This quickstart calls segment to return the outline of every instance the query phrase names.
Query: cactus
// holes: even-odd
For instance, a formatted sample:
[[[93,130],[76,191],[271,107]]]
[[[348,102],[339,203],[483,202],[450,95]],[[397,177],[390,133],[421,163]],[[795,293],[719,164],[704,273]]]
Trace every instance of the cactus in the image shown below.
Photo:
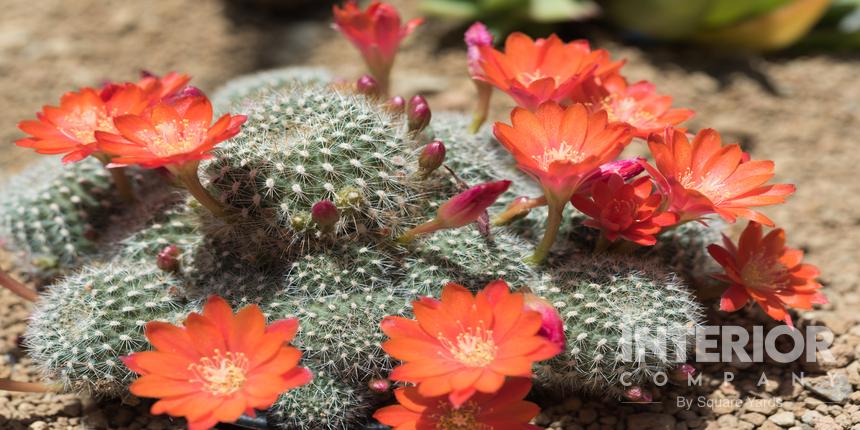
[[[99,232],[106,224],[112,211],[118,207],[119,198],[113,189],[110,175],[99,162],[93,159],[87,159],[75,164],[64,165],[58,159],[49,158],[39,162],[11,179],[3,186],[4,192],[0,200],[0,236],[5,244],[17,257],[17,266],[38,281],[46,281],[75,267],[85,261],[97,251],[96,241]],[[133,178],[139,185],[142,176],[138,173]]]
[[[597,257],[582,257],[567,265],[548,271],[540,284],[531,289],[554,305],[564,320],[567,342],[565,351],[551,361],[538,365],[537,374],[542,382],[557,390],[580,389],[605,395],[620,397],[626,387],[624,383],[643,386],[656,372],[668,372],[675,365],[680,353],[686,353],[689,344],[686,337],[701,319],[702,310],[686,287],[671,273],[662,271],[657,262],[627,257],[605,255]],[[666,352],[661,356],[656,350]],[[681,340],[679,345],[672,340]]]
[[[265,93],[271,93],[290,88],[297,83],[318,84],[326,84],[332,81],[333,77],[327,70],[319,68],[303,67],[287,67],[278,69],[268,70],[242,76],[230,81],[216,90],[211,98],[215,110],[222,113],[242,113],[247,106],[247,102],[256,98]]]
[[[337,239],[369,231],[393,237],[414,219],[421,190],[414,174],[417,167],[413,149],[401,119],[388,113],[367,98],[326,87],[299,85],[289,93],[265,95],[250,105],[249,120],[242,133],[221,147],[215,159],[206,164],[205,169],[210,176],[210,187],[218,198],[239,214],[231,223],[209,223],[208,231],[217,236],[234,238],[238,244],[253,242],[248,254],[273,256],[295,249],[305,249],[329,238],[311,219],[311,207],[323,199],[336,203],[340,217],[332,232]]]
[[[371,413],[384,397],[372,392],[366,387],[355,387],[345,384],[323,372],[314,374],[314,379],[310,384],[283,394],[271,409],[268,415],[268,423],[277,429],[302,430],[331,429],[348,430],[367,422]]]
[[[37,304],[25,336],[28,352],[44,376],[63,385],[66,391],[97,396],[122,395],[134,376],[120,361],[119,357],[150,348],[143,334],[144,323],[155,320],[176,321],[185,313],[181,299],[182,285],[175,279],[152,266],[129,264],[113,264],[100,267],[89,267],[52,285]]]

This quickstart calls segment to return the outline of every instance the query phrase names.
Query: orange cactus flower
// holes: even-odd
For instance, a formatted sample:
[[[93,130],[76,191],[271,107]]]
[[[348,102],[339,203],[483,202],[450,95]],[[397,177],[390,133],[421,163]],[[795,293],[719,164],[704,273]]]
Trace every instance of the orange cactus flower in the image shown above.
[[[536,404],[523,400],[533,386],[528,378],[512,378],[496,393],[489,394],[479,393],[458,408],[453,407],[444,397],[423,397],[415,387],[400,387],[394,393],[399,404],[382,408],[374,413],[374,418],[384,425],[390,426],[394,430],[436,430],[440,429],[501,430],[537,430],[541,428],[528,423],[541,411]]]
[[[661,194],[655,193],[651,177],[641,177],[628,185],[620,175],[613,174],[606,179],[597,182],[592,186],[591,199],[579,194],[573,196],[571,201],[574,206],[592,219],[585,221],[584,225],[601,230],[609,241],[614,241],[620,238],[645,246],[650,246],[656,243],[656,236],[663,227],[674,225],[678,220],[678,216],[673,213],[659,211],[665,197]]]
[[[236,135],[240,130],[247,116],[225,114],[212,124],[213,112],[211,104],[206,97],[194,96],[171,101],[163,101],[141,115],[128,115],[117,117],[115,123],[118,133],[100,132],[95,133],[101,150],[113,155],[111,166],[140,165],[145,168],[165,167],[182,181],[190,193],[215,215],[221,217],[226,213],[220,202],[213,198],[200,183],[197,173],[200,160],[211,158],[209,152],[219,143]]]
[[[658,94],[654,85],[644,80],[630,86],[623,77],[616,75],[599,84],[594,81],[589,81],[583,84],[573,97],[574,100],[586,104],[593,110],[606,110],[610,121],[624,122],[632,126],[636,137],[646,138],[652,133],[660,132],[666,128],[676,126],[694,116],[694,111],[686,109],[671,108],[672,102],[672,97]]]
[[[178,93],[192,80],[190,75],[174,72],[170,72],[163,76],[158,76],[144,71],[141,78],[137,84],[149,96],[151,105],[155,105],[162,100]]]
[[[539,335],[542,324],[541,314],[524,308],[524,294],[510,292],[507,284],[496,280],[474,296],[464,287],[454,284],[445,285],[440,300],[426,298],[413,302],[414,320],[397,317],[387,317],[380,323],[383,331],[390,339],[381,346],[390,356],[405,362],[393,370],[390,376],[392,380],[417,384],[417,392],[424,397],[448,396],[454,407],[460,407],[477,392],[496,393],[501,389],[506,376],[531,377],[533,363],[551,358],[560,352],[560,347]]]
[[[234,315],[226,300],[212,295],[205,304],[202,314],[190,313],[182,327],[163,322],[147,322],[144,333],[155,350],[135,353],[122,359],[127,367],[141,376],[130,385],[130,392],[136,396],[160,399],[152,406],[151,413],[187,418],[190,430],[210,429],[219,422],[233,422],[244,413],[253,416],[255,409],[264,409],[273,404],[281,393],[308,383],[311,379],[311,373],[298,365],[301,355],[300,351],[288,345],[298,330],[297,319],[280,320],[267,325],[260,309],[255,305],[247,306]]]
[[[63,163],[79,161],[99,151],[95,135],[97,131],[116,132],[114,118],[124,115],[141,113],[147,106],[146,93],[134,84],[115,85],[110,93],[102,93],[92,88],[84,88],[77,92],[69,92],[62,96],[59,107],[45,106],[41,112],[37,114],[37,119],[20,122],[17,127],[31,136],[17,141],[16,145],[33,149],[40,154],[64,154]]]
[[[549,206],[549,218],[544,238],[529,261],[536,263],[543,261],[553,243],[561,222],[564,207],[581,185],[601,165],[616,158],[632,138],[630,126],[619,122],[609,123],[605,111],[590,113],[584,105],[576,104],[565,108],[554,102],[543,103],[534,113],[522,108],[515,108],[511,114],[511,126],[497,121],[494,128],[494,135],[514,157],[518,167],[539,181]]]
[[[377,81],[384,94],[388,92],[390,72],[398,49],[403,39],[410,35],[423,22],[422,18],[414,18],[402,26],[400,14],[392,5],[375,1],[371,3],[365,11],[361,10],[354,0],[348,0],[342,8],[335,5],[333,9],[335,21],[334,27],[343,34],[361,53],[371,73]]]
[[[750,222],[742,234],[737,246],[728,238],[724,236],[724,246],[713,244],[708,247],[709,254],[724,268],[724,273],[713,277],[729,284],[721,299],[720,310],[731,312],[738,310],[752,300],[758,303],[771,318],[784,321],[788,326],[793,326],[792,319],[786,308],[811,309],[813,304],[828,304],[826,297],[818,291],[822,286],[816,279],[820,271],[813,265],[802,263],[803,251],[785,246],[786,236],[783,229],[775,229],[764,235],[762,227],[759,223]]]
[[[764,215],[749,208],[783,203],[795,190],[795,186],[790,184],[766,184],[774,175],[774,163],[770,161],[749,160],[749,155],[743,152],[737,144],[722,146],[719,133],[712,129],[706,129],[699,132],[691,143],[683,131],[669,129],[663,134],[653,134],[649,137],[648,144],[656,163],[656,169],[648,163],[644,165],[661,187],[670,197],[669,210],[679,214],[681,221],[693,220],[710,213],[716,213],[732,224],[739,216],[773,227],[773,222]]]
[[[603,50],[592,50],[586,41],[564,42],[554,34],[548,38],[534,40],[522,33],[513,33],[506,38],[505,51],[501,52],[487,45],[479,47],[483,74],[473,75],[475,78],[482,79],[507,93],[522,107],[533,110],[546,101],[566,102],[574,90],[589,78],[608,76],[618,71],[623,62],[610,62],[608,53]]]

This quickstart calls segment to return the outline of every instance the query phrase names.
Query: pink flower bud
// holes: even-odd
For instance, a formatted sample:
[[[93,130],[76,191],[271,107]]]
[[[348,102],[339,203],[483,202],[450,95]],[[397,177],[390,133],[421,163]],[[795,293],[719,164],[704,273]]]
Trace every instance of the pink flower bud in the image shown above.
[[[391,383],[388,379],[376,378],[377,379],[372,379],[368,382],[368,386],[371,391],[378,393],[383,393],[388,392],[391,387]]]
[[[392,112],[401,114],[405,111],[406,102],[404,98],[400,96],[395,96],[390,98],[386,104],[387,109]]]
[[[467,48],[467,55],[469,74],[473,79],[484,76],[482,65],[480,64],[481,60],[480,47],[493,45],[493,37],[488,31],[486,26],[480,22],[475,22],[465,33],[464,37]]]
[[[684,363],[672,370],[669,375],[670,379],[675,382],[682,383],[687,382],[689,377],[693,377],[695,375],[696,371],[695,367],[689,364]]]
[[[206,97],[205,93],[197,87],[191,86],[186,86],[180,90],[164,99],[164,102],[170,104],[174,104],[180,100],[190,97]]]
[[[464,226],[477,220],[498,198],[502,194],[509,188],[511,181],[507,180],[490,182],[472,187],[461,193],[453,197],[441,205],[437,211],[436,219],[441,221],[446,228],[456,228]]]
[[[647,403],[652,401],[653,397],[650,392],[638,386],[632,386],[623,393],[624,397],[630,401],[635,402]]]
[[[418,235],[427,234],[444,229],[450,229],[462,227],[478,220],[485,212],[498,198],[503,193],[509,188],[511,181],[504,180],[502,181],[490,182],[472,187],[453,197],[439,207],[435,218],[406,232],[398,239],[402,242],[408,242]]]
[[[321,200],[313,205],[311,209],[311,218],[318,226],[321,231],[328,232],[332,230],[339,219],[339,213],[335,204],[329,200]]]
[[[179,248],[174,245],[169,245],[165,247],[158,253],[156,261],[158,268],[166,272],[173,272],[179,270],[179,257],[181,253]]]
[[[590,195],[593,184],[600,181],[608,179],[611,175],[615,174],[619,175],[626,181],[636,177],[645,169],[640,161],[646,160],[640,157],[630,159],[618,160],[606,163],[600,166],[592,172],[588,178],[578,187],[578,194]]]
[[[528,310],[535,311],[541,314],[542,325],[538,334],[564,350],[566,339],[564,331],[564,323],[555,307],[547,301],[531,293],[526,293],[524,296],[524,307]]]
[[[429,106],[426,104],[416,104],[407,109],[408,126],[409,130],[415,132],[419,132],[425,128],[429,123],[431,119],[431,112]]]
[[[356,83],[356,87],[358,92],[369,96],[375,96],[379,94],[379,88],[376,80],[372,76],[368,75],[364,75],[358,79]]]
[[[446,152],[446,148],[443,142],[436,140],[426,145],[420,154],[418,162],[421,174],[426,177],[427,176],[441,166],[445,159]]]

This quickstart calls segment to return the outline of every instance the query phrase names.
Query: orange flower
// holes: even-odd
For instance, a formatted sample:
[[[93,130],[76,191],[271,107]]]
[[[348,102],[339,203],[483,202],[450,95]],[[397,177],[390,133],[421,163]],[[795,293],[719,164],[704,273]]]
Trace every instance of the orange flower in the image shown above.
[[[689,109],[671,109],[672,97],[657,94],[655,86],[649,82],[642,81],[629,86],[623,77],[616,75],[600,84],[593,81],[589,81],[582,85],[572,99],[587,105],[593,110],[606,110],[610,121],[618,121],[627,123],[633,127],[635,136],[645,138],[652,133],[659,132],[668,127],[676,126],[692,117],[695,112]]]
[[[784,229],[774,229],[764,236],[762,227],[759,223],[750,222],[742,234],[737,246],[728,238],[724,236],[724,247],[714,244],[708,247],[709,254],[724,268],[724,273],[713,277],[728,283],[729,287],[722,296],[719,309],[731,312],[738,310],[752,300],[758,303],[771,318],[785,321],[787,325],[793,326],[792,319],[786,308],[811,309],[813,304],[828,304],[826,297],[818,291],[823,286],[815,280],[820,272],[815,266],[801,263],[803,251],[787,247]]]
[[[147,322],[144,333],[155,350],[135,353],[122,359],[127,367],[142,376],[131,384],[130,390],[135,396],[159,398],[150,411],[154,414],[166,413],[172,416],[185,417],[191,430],[210,429],[219,422],[233,422],[244,413],[253,416],[255,409],[264,409],[273,404],[281,393],[309,382],[312,376],[308,370],[297,366],[301,357],[301,351],[287,345],[294,337],[299,326],[296,319],[282,320],[266,325],[264,317],[257,305],[247,306],[234,315],[229,305],[221,297],[211,296],[203,308],[203,314],[191,313],[181,327],[162,322]]]
[[[178,166],[212,157],[209,153],[217,144],[237,134],[247,117],[240,115],[225,114],[212,125],[213,113],[211,104],[206,97],[186,97],[173,104],[162,102],[153,107],[151,111],[140,115],[126,115],[115,118],[117,133],[101,132],[96,133],[100,148],[106,152],[117,156],[112,159],[112,164],[118,166],[138,164],[146,168],[152,168],[164,166]]]
[[[527,423],[541,411],[536,404],[523,400],[530,390],[532,383],[528,378],[513,378],[506,382],[496,394],[477,394],[458,408],[453,407],[444,397],[423,397],[415,387],[401,387],[394,392],[399,404],[382,408],[374,413],[374,418],[384,425],[391,426],[393,430],[456,430],[460,429],[479,430],[537,430],[541,428]]]
[[[645,166],[661,187],[670,197],[669,210],[678,213],[682,221],[693,220],[710,213],[717,213],[729,222],[735,222],[737,217],[742,217],[773,227],[773,222],[762,214],[749,208],[781,203],[795,191],[795,186],[790,184],[765,185],[774,175],[774,163],[770,161],[753,161],[735,144],[722,146],[720,136],[714,129],[706,129],[699,132],[691,143],[683,131],[667,129],[664,135],[652,134],[649,138],[648,144],[656,163],[656,168],[647,164]]]
[[[144,71],[140,80],[137,85],[143,89],[150,99],[150,104],[154,105],[166,98],[176,95],[188,84],[191,79],[190,75],[172,72],[160,77],[151,73]]]
[[[588,179],[594,170],[617,157],[632,138],[629,125],[617,122],[608,123],[606,113],[602,111],[590,113],[584,105],[577,104],[564,108],[554,102],[548,102],[541,105],[534,113],[522,108],[515,108],[511,114],[512,126],[497,122],[494,128],[495,137],[514,155],[518,167],[539,181],[550,209],[546,232],[531,261],[536,263],[542,261],[548,253],[560,225],[564,207],[583,182]]]
[[[650,177],[642,177],[627,185],[621,175],[613,174],[606,179],[596,182],[593,186],[590,199],[581,195],[574,195],[571,201],[574,206],[593,219],[585,221],[584,225],[601,230],[609,241],[615,241],[620,237],[640,245],[649,246],[656,244],[655,235],[659,233],[661,228],[675,224],[679,217],[673,213],[659,211],[665,197],[658,193],[653,193],[653,185]]]
[[[99,151],[94,134],[99,131],[116,132],[114,120],[117,116],[141,113],[147,106],[146,94],[137,86],[133,84],[114,85],[110,92],[100,92],[92,88],[84,88],[77,92],[66,93],[61,99],[59,107],[45,106],[41,112],[37,114],[37,120],[22,121],[17,126],[31,137],[18,140],[15,145],[34,149],[40,154],[65,154],[62,162],[74,162],[79,161]]]
[[[504,53],[489,46],[479,46],[483,74],[472,75],[486,81],[507,93],[522,107],[533,110],[546,101],[565,102],[576,88],[585,81],[594,77],[601,79],[617,72],[624,62],[610,62],[608,53],[603,50],[592,50],[587,41],[577,41],[565,43],[553,33],[549,38],[534,40],[522,33],[512,33],[506,40]]]
[[[389,378],[393,380],[418,384],[417,391],[423,397],[434,397],[447,394],[454,407],[460,407],[477,392],[494,393],[500,391],[506,376],[531,377],[533,363],[551,358],[560,352],[560,347],[538,334],[542,326],[541,314],[524,309],[524,299],[522,293],[510,293],[508,285],[502,281],[495,281],[475,296],[462,286],[450,283],[443,289],[441,300],[426,298],[413,302],[413,310],[417,320],[411,320],[400,317],[386,317],[381,324],[382,330],[391,339],[383,344],[383,349],[394,358],[406,362],[393,370]]]
[[[369,69],[380,85],[385,94],[388,89],[390,71],[400,44],[411,33],[423,22],[422,18],[413,19],[407,22],[405,26],[401,26],[401,19],[398,12],[392,5],[375,1],[371,3],[365,11],[361,10],[354,0],[350,0],[342,8],[334,5],[335,28],[348,38],[353,45],[359,49]]]

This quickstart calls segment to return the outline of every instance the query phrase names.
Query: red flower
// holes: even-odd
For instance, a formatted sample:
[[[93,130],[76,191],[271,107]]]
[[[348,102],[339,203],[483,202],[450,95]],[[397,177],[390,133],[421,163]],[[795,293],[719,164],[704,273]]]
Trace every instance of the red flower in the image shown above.
[[[334,5],[335,28],[348,38],[355,47],[360,50],[366,63],[383,90],[387,92],[390,71],[400,44],[402,40],[412,33],[424,20],[420,18],[409,20],[405,26],[401,26],[401,19],[398,12],[392,5],[375,1],[364,11],[360,9],[354,0],[350,0],[342,8]]]
[[[129,388],[133,395],[160,399],[152,406],[151,412],[186,418],[190,430],[210,429],[219,422],[234,422],[244,413],[253,416],[255,409],[264,409],[273,404],[281,393],[308,383],[312,379],[308,369],[298,367],[302,352],[288,345],[298,330],[297,319],[282,320],[266,325],[263,314],[255,304],[247,306],[234,315],[229,305],[221,297],[211,296],[205,305],[202,314],[191,313],[181,327],[162,322],[147,322],[145,333],[155,350],[135,353],[122,359],[128,368],[141,375]]]
[[[613,174],[606,179],[596,182],[593,186],[590,199],[581,195],[574,195],[571,201],[574,206],[592,219],[585,221],[584,225],[601,230],[609,241],[615,241],[620,237],[635,243],[646,246],[654,245],[657,241],[655,237],[663,227],[674,225],[679,218],[675,213],[659,212],[665,196],[654,192],[650,176],[640,178],[628,185],[620,175]]]
[[[393,370],[389,378],[393,380],[418,384],[417,391],[423,397],[448,396],[454,407],[460,407],[476,393],[495,393],[500,390],[507,376],[531,377],[533,363],[551,358],[560,352],[560,347],[538,334],[541,329],[542,321],[540,313],[524,309],[524,299],[522,293],[510,293],[507,283],[496,281],[474,296],[461,285],[449,284],[442,291],[441,301],[427,298],[412,302],[416,321],[398,317],[386,317],[381,324],[383,331],[390,339],[381,346],[390,356],[405,362]]]
[[[551,248],[562,220],[562,214],[564,207],[581,185],[603,164],[616,158],[632,138],[629,125],[621,123],[608,123],[606,112],[589,113],[584,105],[578,104],[564,108],[554,102],[548,102],[541,105],[534,113],[522,108],[515,108],[511,114],[512,126],[497,122],[494,128],[495,137],[513,154],[518,167],[539,181],[549,206],[549,217],[545,234],[530,261],[536,263],[543,261]]]
[[[649,137],[648,144],[657,166],[644,165],[670,199],[669,210],[676,213],[681,217],[680,221],[688,221],[710,213],[717,213],[729,222],[734,222],[737,217],[743,217],[773,227],[773,222],[762,214],[749,208],[781,203],[795,191],[795,186],[790,184],[765,185],[774,175],[774,165],[772,161],[754,161],[735,144],[722,146],[720,136],[714,129],[706,129],[699,132],[691,143],[683,131],[668,129],[664,135],[653,134]]]
[[[586,80],[596,77],[602,79],[617,71],[623,63],[612,63],[607,52],[603,50],[592,50],[586,41],[577,41],[565,43],[554,34],[548,38],[534,40],[522,33],[513,33],[507,37],[504,53],[489,46],[479,46],[483,74],[474,77],[485,80],[508,94],[522,107],[533,110],[546,101],[566,102],[574,90]]]
[[[645,138],[650,134],[662,131],[666,128],[676,126],[692,117],[695,112],[689,109],[671,109],[672,97],[658,94],[654,85],[646,81],[642,81],[629,86],[625,79],[619,76],[615,76],[599,84],[591,80],[580,87],[573,99],[589,106],[593,110],[606,110],[610,121],[618,121],[626,123],[633,127],[635,136]]]
[[[164,99],[175,95],[181,91],[188,83],[191,79],[190,75],[171,72],[161,77],[147,72],[143,72],[142,77],[138,84],[150,98],[150,105],[154,105]]]
[[[163,102],[153,107],[152,110],[141,115],[126,115],[115,118],[117,133],[103,132],[96,133],[100,148],[106,152],[117,156],[112,159],[112,164],[117,166],[138,164],[146,168],[166,166],[176,168],[189,162],[193,162],[212,157],[209,153],[217,144],[236,135],[247,117],[241,115],[233,115],[225,114],[212,125],[213,113],[211,104],[206,97],[188,97],[171,104]]]
[[[133,84],[116,85],[103,99],[100,92],[92,88],[84,88],[77,92],[66,93],[61,99],[59,107],[45,106],[41,112],[37,114],[37,120],[22,121],[17,127],[31,136],[15,142],[18,146],[32,148],[41,154],[65,154],[62,162],[74,162],[79,161],[98,151],[95,135],[98,131],[115,133],[114,118],[124,115],[141,113],[147,106],[146,94],[137,86]]]
[[[724,273],[713,277],[729,283],[729,288],[724,292],[720,304],[720,310],[732,312],[738,310],[752,300],[758,303],[771,318],[785,321],[789,326],[793,326],[792,319],[786,308],[811,309],[813,304],[828,304],[826,297],[818,291],[822,286],[816,281],[819,271],[815,266],[801,263],[804,251],[787,247],[785,232],[781,229],[774,229],[764,236],[762,226],[755,222],[750,222],[742,234],[737,246],[728,238],[724,236],[724,246],[711,245],[707,248],[711,256],[724,268]]]
[[[401,387],[394,392],[399,404],[382,408],[374,413],[374,418],[384,425],[390,426],[395,430],[532,430],[537,430],[541,428],[527,423],[541,411],[536,404],[523,400],[531,388],[531,381],[526,378],[512,378],[496,394],[477,394],[459,408],[455,408],[443,397],[423,397],[415,387]]]

